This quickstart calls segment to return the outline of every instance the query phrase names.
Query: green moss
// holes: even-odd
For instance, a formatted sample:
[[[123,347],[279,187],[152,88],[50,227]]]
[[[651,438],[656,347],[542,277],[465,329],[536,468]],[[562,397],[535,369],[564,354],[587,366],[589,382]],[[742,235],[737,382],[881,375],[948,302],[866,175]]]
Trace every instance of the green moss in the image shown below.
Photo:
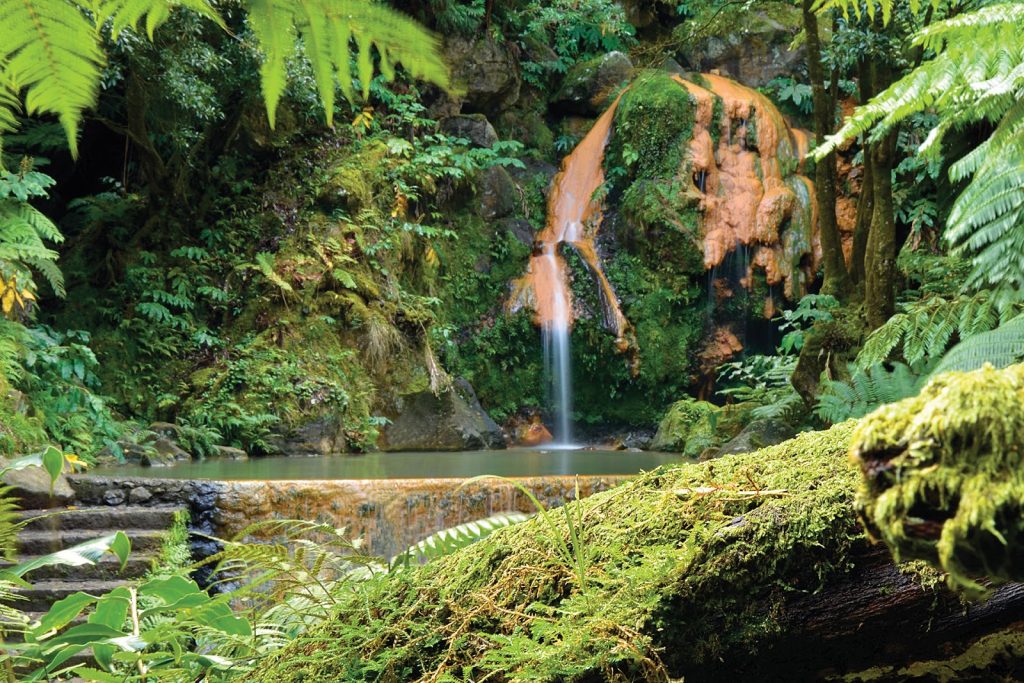
[[[848,568],[847,553],[859,535],[850,503],[858,475],[845,456],[852,424],[844,424],[826,432],[804,434],[789,442],[753,453],[699,464],[661,468],[621,486],[564,507],[580,524],[579,555],[587,566],[585,591],[575,571],[556,552],[555,533],[565,541],[569,533],[562,512],[552,513],[553,531],[540,517],[503,530],[451,556],[414,570],[376,579],[341,597],[333,622],[304,635],[249,677],[255,681],[472,680],[513,681],[666,680],[669,676],[712,681],[730,656],[749,656],[781,635],[778,618],[787,588],[813,592]],[[782,490],[783,494],[737,496],[736,490]]]
[[[283,324],[247,339],[233,348],[230,357],[192,376],[193,390],[183,409],[183,415],[193,423],[217,428],[227,443],[258,451],[273,451],[268,438],[271,431],[288,433],[325,416],[338,422],[352,448],[361,449],[372,445],[377,436],[368,424],[373,386],[354,349],[347,345],[327,321],[313,319]]]
[[[651,449],[678,452],[690,457],[698,456],[707,448],[717,445],[717,430],[720,408],[710,403],[687,398],[672,404],[659,426],[658,431],[651,445]]]
[[[973,372],[941,374],[917,396],[882,408],[866,418],[855,433],[852,450],[866,476],[856,502],[869,530],[887,543],[897,559],[923,559],[948,572],[950,584],[976,596],[987,591],[977,580],[982,577],[998,582],[1024,579],[1024,461],[1021,446],[1024,428],[1024,364],[998,371],[989,366]]]
[[[695,121],[695,111],[689,93],[664,72],[648,72],[638,77],[622,97],[615,115],[614,133],[606,160],[606,168],[618,166],[628,170],[630,179],[647,178],[672,178],[678,173]]]

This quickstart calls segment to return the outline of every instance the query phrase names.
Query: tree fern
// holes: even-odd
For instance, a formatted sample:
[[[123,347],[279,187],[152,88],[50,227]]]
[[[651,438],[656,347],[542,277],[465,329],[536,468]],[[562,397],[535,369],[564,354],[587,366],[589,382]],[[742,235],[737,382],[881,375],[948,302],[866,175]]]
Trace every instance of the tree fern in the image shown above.
[[[856,363],[859,368],[865,369],[899,356],[912,365],[929,358],[939,358],[947,351],[952,341],[967,339],[979,333],[989,331],[1020,313],[1022,305],[1000,306],[996,298],[989,292],[981,292],[972,296],[962,295],[952,299],[935,296],[906,304],[903,311],[893,316],[882,326],[871,333],[857,357]]]
[[[100,46],[105,34],[115,39],[123,31],[144,24],[149,37],[177,6],[188,8],[224,25],[217,12],[204,0],[112,0],[74,3],[67,0],[0,0],[0,122],[0,135],[13,129],[22,93],[28,114],[51,113],[57,116],[64,129],[73,156],[77,154],[76,133],[84,111],[96,104],[104,55]],[[393,78],[395,64],[401,63],[410,74],[447,88],[449,75],[441,59],[437,37],[391,8],[363,0],[243,0],[250,25],[264,55],[260,76],[271,125],[286,82],[286,65],[300,47],[312,67],[329,125],[333,122],[334,94],[338,84],[347,98],[354,98],[351,63],[353,43],[358,76],[364,99],[368,94],[374,70],[373,51],[375,47],[380,70],[386,78]]]
[[[83,111],[94,104],[98,91],[100,74],[104,59],[94,27],[79,6],[63,0],[0,0],[0,24],[3,28],[3,37],[0,41],[0,63],[4,67],[0,79],[15,92],[23,91],[28,114],[51,113],[56,115],[64,129],[73,153],[77,150],[76,135]]]
[[[894,363],[891,371],[881,364],[865,369],[849,364],[850,377],[849,381],[827,380],[822,384],[824,388],[815,411],[819,418],[831,423],[838,423],[848,419],[862,417],[882,405],[895,402],[917,394],[924,382],[924,377],[903,363]]]
[[[987,363],[999,368],[1008,366],[1024,359],[1024,316],[1020,316],[994,330],[977,335],[958,344],[945,355],[932,374],[950,371],[966,371],[978,369]]]
[[[933,56],[865,105],[858,108],[835,136],[815,152],[822,156],[846,140],[865,134],[876,140],[911,115],[930,109],[938,113],[938,122],[920,147],[922,153],[937,156],[947,132],[981,123],[996,126],[992,136],[950,168],[953,181],[972,180],[956,201],[947,223],[946,237],[955,255],[969,257],[974,267],[965,285],[974,290],[993,286],[1001,302],[1019,301],[1024,280],[1024,70],[1024,3],[1003,1],[926,26],[914,37],[913,44]],[[853,0],[828,0],[823,6],[843,6]]]
[[[44,240],[55,242],[63,242],[63,237],[57,228],[44,214],[25,202],[12,199],[0,199],[0,271],[6,263],[16,271],[30,268],[41,274],[59,297],[65,294],[62,274],[55,263],[58,256],[57,252],[47,246]]]

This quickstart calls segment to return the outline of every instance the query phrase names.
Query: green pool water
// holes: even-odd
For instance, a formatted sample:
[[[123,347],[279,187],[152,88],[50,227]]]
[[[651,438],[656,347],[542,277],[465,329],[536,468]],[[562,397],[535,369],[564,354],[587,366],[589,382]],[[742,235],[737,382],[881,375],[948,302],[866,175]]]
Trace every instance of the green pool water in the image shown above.
[[[91,473],[98,476],[143,477],[182,479],[236,480],[326,480],[349,479],[438,478],[467,478],[485,474],[514,477],[577,475],[630,475],[655,468],[663,464],[682,461],[682,456],[672,453],[583,450],[510,449],[503,451],[384,453],[322,457],[267,457],[241,461],[210,460],[186,463],[173,467],[118,466],[94,469]]]

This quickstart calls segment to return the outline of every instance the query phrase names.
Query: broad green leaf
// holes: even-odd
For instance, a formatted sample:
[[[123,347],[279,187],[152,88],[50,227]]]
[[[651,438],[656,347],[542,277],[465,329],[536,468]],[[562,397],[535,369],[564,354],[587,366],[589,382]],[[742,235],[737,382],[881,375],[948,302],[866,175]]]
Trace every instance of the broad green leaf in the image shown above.
[[[130,592],[127,587],[119,587],[100,598],[95,609],[88,619],[88,623],[97,623],[116,629],[122,629],[125,623],[130,606]],[[106,668],[111,666],[113,654],[116,650],[114,645],[98,644],[93,646],[93,654],[98,664]]]
[[[42,465],[44,469],[49,475],[52,482],[56,480],[63,471],[64,461],[64,455],[60,450],[50,445],[43,453],[42,458]]]
[[[228,634],[247,637],[252,635],[252,629],[250,624],[246,619],[236,616],[227,604],[222,602],[212,604],[208,607],[197,612],[194,616],[195,622]]]
[[[83,592],[79,592],[68,596],[54,603],[44,616],[40,620],[40,624],[34,631],[37,637],[54,630],[59,630],[72,621],[88,606],[97,600],[97,598]]]
[[[18,577],[41,567],[58,565],[79,566],[94,564],[107,552],[113,552],[122,562],[122,568],[130,550],[130,539],[121,531],[76,545],[51,554],[45,555],[12,567],[9,571]]]
[[[124,675],[117,675],[93,668],[89,667],[80,667],[74,671],[77,676],[87,681],[98,683],[123,683],[124,679]]]

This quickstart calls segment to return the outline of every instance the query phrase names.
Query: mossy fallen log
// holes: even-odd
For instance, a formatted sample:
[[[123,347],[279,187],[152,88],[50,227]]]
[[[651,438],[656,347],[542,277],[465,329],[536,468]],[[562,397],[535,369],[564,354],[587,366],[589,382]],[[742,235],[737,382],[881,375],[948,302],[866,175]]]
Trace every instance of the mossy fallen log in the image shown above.
[[[727,676],[756,676],[761,680],[819,680],[881,665],[891,666],[958,653],[970,638],[1004,626],[1024,607],[1024,589],[1006,585],[983,607],[967,609],[932,570],[916,566],[897,568],[884,548],[868,546],[851,504],[860,474],[847,456],[852,422],[748,454],[656,470],[621,486],[549,513],[550,525],[542,517],[505,529],[462,551],[419,568],[369,581],[340,599],[335,620],[297,639],[249,677],[255,681],[618,681],[721,680]],[[567,519],[580,534],[577,544]]]
[[[897,559],[922,559],[947,571],[952,587],[975,596],[984,595],[992,584],[1024,580],[1024,364],[998,370],[988,366],[972,372],[945,373],[928,384],[918,396],[882,408],[866,418],[853,436],[852,453],[863,472],[864,484],[857,495],[857,507],[869,532],[885,541]]]

